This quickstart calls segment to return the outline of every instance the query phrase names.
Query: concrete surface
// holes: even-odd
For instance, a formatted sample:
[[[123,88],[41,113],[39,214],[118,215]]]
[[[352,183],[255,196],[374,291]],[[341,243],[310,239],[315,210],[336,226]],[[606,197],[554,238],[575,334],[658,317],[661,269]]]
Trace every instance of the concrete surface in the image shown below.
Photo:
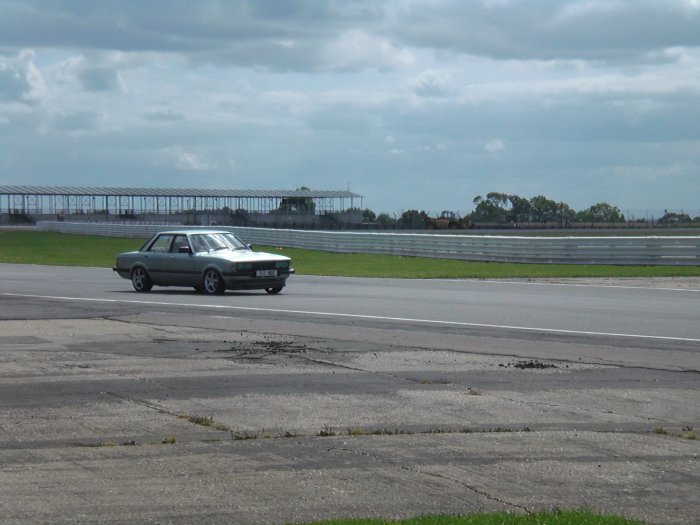
[[[521,512],[559,508],[582,508],[668,524],[700,523],[700,442],[693,438],[700,427],[700,369],[604,363],[604,347],[590,357],[578,348],[577,356],[555,349],[562,342],[542,340],[544,354],[531,351],[537,341],[487,334],[449,339],[412,338],[408,332],[387,332],[359,323],[336,326],[235,314],[220,317],[165,306],[108,311],[106,307],[70,314],[71,303],[2,297],[0,335],[0,523],[287,523],[344,517],[405,517],[432,513]],[[69,318],[57,320],[62,306]],[[695,355],[684,346],[687,361]],[[641,344],[639,352],[654,352]]]

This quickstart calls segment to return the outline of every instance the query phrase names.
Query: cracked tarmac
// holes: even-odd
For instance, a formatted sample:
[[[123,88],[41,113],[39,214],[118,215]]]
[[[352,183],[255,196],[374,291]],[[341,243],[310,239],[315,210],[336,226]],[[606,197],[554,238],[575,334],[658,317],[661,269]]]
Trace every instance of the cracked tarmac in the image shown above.
[[[518,359],[508,352],[481,354],[477,347],[431,348],[384,343],[362,338],[311,337],[251,331],[245,320],[151,313],[88,319],[0,321],[0,475],[2,479],[0,523],[286,523],[346,517],[406,517],[420,514],[500,511],[523,512],[556,508],[582,508],[660,523],[700,523],[699,441],[691,438],[700,426],[698,371],[628,367],[592,360]]]

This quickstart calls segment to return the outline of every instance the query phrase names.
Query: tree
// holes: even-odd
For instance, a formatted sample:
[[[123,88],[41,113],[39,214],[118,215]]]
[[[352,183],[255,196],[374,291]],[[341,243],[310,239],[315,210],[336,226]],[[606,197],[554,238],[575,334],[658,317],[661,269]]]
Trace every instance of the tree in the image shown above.
[[[472,222],[505,222],[507,211],[501,205],[502,201],[501,196],[504,194],[490,193],[486,195],[488,199],[484,199],[480,196],[475,197],[473,201],[476,206],[470,217]]]
[[[505,208],[509,201],[509,195],[504,193],[496,192],[491,192],[487,194],[487,199],[496,205],[502,208]]]
[[[535,222],[544,222],[542,223],[552,222],[558,219],[560,214],[560,209],[564,203],[560,204],[541,195],[539,195],[530,199],[531,213],[531,219]]]
[[[665,209],[665,215],[658,220],[660,224],[690,224],[691,220],[690,215],[683,213],[679,213],[669,212]]]
[[[617,223],[621,222],[625,222],[625,218],[618,207],[602,202],[594,205],[583,211],[576,213],[576,219],[581,222]]]
[[[559,209],[557,215],[557,219],[559,222],[561,227],[568,226],[574,221],[576,216],[576,212],[567,204],[563,202],[559,202]]]
[[[509,195],[508,200],[510,201],[511,207],[508,219],[512,222],[526,222],[531,220],[531,214],[532,208],[528,199],[515,195]]]
[[[477,206],[469,218],[474,222],[494,222],[501,223],[510,222],[514,223],[531,221],[536,222],[558,222],[562,225],[571,223],[575,217],[575,211],[562,201],[558,203],[542,195],[535,196],[529,199],[516,195],[497,192],[489,192],[485,199],[481,196],[476,196],[472,202]]]
[[[417,229],[424,228],[426,223],[427,214],[423,211],[419,212],[418,210],[412,209],[403,212],[399,220],[402,227],[410,229]]]
[[[385,213],[380,213],[377,218],[377,222],[380,224],[386,225],[395,223],[395,221],[389,214]]]
[[[387,213],[380,213],[377,217],[377,222],[380,224],[385,224],[383,225],[391,224],[395,224],[397,220]]]
[[[375,221],[376,219],[376,214],[372,210],[367,208],[362,213],[363,222],[367,222],[370,223]]]

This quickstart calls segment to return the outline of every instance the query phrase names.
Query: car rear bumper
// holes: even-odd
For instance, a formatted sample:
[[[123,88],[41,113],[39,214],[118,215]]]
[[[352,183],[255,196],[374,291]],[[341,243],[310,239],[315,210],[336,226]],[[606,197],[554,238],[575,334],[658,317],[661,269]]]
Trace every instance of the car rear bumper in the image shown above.
[[[130,271],[131,270],[117,267],[113,267],[112,270],[118,273],[119,276],[126,279],[130,279],[131,278]]]

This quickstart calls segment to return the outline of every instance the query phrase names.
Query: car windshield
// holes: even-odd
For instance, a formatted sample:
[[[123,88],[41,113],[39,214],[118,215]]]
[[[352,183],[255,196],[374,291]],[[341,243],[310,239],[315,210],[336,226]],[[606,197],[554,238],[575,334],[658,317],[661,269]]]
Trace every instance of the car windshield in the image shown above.
[[[194,252],[205,252],[221,250],[233,250],[248,249],[247,245],[241,241],[234,235],[230,233],[215,233],[211,234],[199,234],[191,235],[190,237]]]

